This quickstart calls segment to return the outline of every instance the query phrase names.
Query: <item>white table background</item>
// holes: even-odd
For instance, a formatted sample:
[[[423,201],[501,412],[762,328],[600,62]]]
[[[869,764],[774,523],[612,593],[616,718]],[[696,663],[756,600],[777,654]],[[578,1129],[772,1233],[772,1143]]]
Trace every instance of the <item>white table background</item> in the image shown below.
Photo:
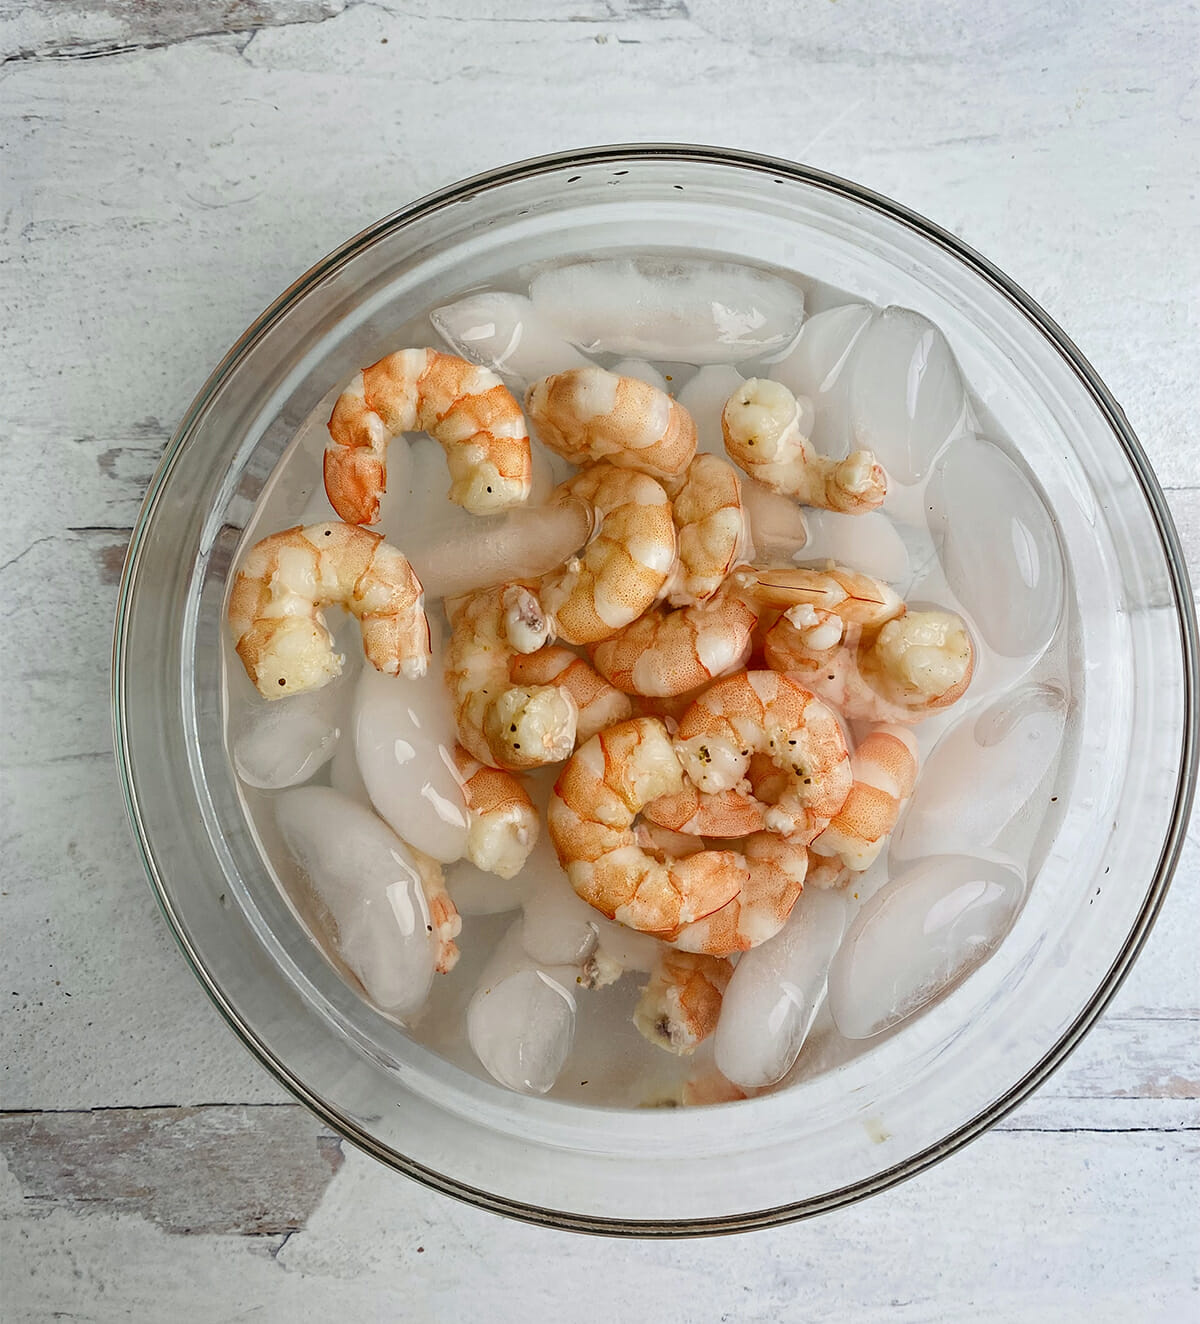
[[[1200,839],[1195,827],[1172,892],[1139,965],[1087,1043],[1029,1102],[969,1149],[888,1195],[806,1224],[710,1242],[624,1244],[545,1232],[471,1210],[387,1172],[326,1134],[254,1064],[201,995],[153,905],[128,835],[111,759],[107,693],[111,619],[126,536],[161,448],[210,369],[249,321],[301,271],[366,223],[455,178],[526,155],[606,140],[687,140],[753,148],[821,166],[894,196],[953,230],[1011,274],[1069,331],[1120,399],[1166,486],[1194,571],[1200,561],[1198,93],[1196,7],[988,0],[978,4],[684,0],[48,0],[0,0],[0,438],[3,725],[0,911],[5,978],[0,990],[0,1315],[5,1319],[844,1320],[1178,1320],[1197,1319]]]

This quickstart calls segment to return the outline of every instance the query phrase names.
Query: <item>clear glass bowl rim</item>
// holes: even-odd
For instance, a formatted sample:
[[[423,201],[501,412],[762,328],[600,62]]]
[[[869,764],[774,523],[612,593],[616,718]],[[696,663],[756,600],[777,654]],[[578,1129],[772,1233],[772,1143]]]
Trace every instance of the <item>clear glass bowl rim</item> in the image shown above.
[[[1016,283],[960,239],[909,208],[844,178],[787,160],[734,149],[689,144],[645,143],[596,146],[529,158],[469,177],[425,196],[369,226],[314,265],[282,293],[238,338],[195,397],[166,447],[133,528],[119,592],[112,656],[112,713],[115,755],[127,812],[150,885],[189,966],[231,1029],[262,1066],[330,1129],[378,1161],[435,1190],[487,1210],[543,1226],[602,1235],[658,1238],[735,1233],[798,1220],[846,1206],[915,1176],[951,1154],[1004,1118],[1057,1069],[1099,1018],[1132,967],[1160,911],[1184,842],[1196,786],[1200,739],[1196,700],[1200,690],[1200,651],[1195,610],[1183,552],[1164,495],[1133,429],[1096,371],[1056,322]],[[577,166],[630,162],[700,163],[780,176],[838,195],[899,223],[946,251],[999,291],[1056,348],[1104,416],[1126,457],[1155,523],[1171,579],[1184,655],[1185,719],[1170,827],[1142,905],[1116,960],[1084,1009],[1047,1054],[990,1106],[935,1144],[884,1171],[816,1198],[726,1217],[671,1221],[604,1218],[547,1209],[494,1195],[424,1166],[385,1146],[305,1085],[230,1005],[179,922],[149,846],[147,827],[139,811],[125,722],[125,656],[130,603],[144,534],[177,456],[189,440],[209,401],[254,345],[312,287],[381,238],[462,199],[517,181]]]

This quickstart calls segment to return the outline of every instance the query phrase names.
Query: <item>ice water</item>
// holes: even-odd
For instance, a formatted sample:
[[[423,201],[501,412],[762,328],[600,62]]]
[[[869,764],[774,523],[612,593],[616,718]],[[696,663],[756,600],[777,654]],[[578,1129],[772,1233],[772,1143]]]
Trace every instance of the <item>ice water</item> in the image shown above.
[[[1075,687],[1065,644],[1074,603],[1069,571],[1042,495],[1017,447],[979,407],[942,331],[909,309],[880,309],[814,278],[673,252],[614,253],[591,262],[519,271],[399,322],[385,349],[438,346],[494,368],[517,395],[542,374],[593,363],[661,385],[694,414],[701,449],[722,453],[720,411],[745,378],[773,377],[814,403],[813,444],[832,457],[871,447],[890,474],[883,510],[863,517],[808,511],[809,542],[792,553],[797,565],[835,560],[889,581],[909,603],[956,610],[968,622],[977,650],[973,682],[962,700],[914,727],[923,765],[915,792],[882,858],[835,898],[806,891],[784,931],[738,964],[715,1056],[745,1093],[783,1088],[871,1051],[875,1035],[913,1016],[965,978],[1001,943],[1032,886],[1073,775]],[[347,660],[344,677],[317,695],[268,703],[257,696],[226,640],[225,703],[229,748],[244,805],[279,885],[318,948],[377,1009],[463,1070],[553,1098],[620,1108],[680,1103],[700,1060],[713,1072],[711,1043],[691,1062],[650,1045],[632,1026],[632,1012],[658,944],[611,923],[574,896],[543,828],[552,769],[529,778],[543,821],[542,840],[517,878],[501,881],[461,859],[465,829],[448,760],[454,734],[438,656],[447,626],[439,601],[427,602],[435,640],[435,661],[422,681],[387,680],[363,665],[353,622],[328,613]],[[413,559],[484,525],[446,500],[445,456],[429,437],[393,441],[379,532]],[[328,394],[299,429],[263,490],[243,546],[281,528],[335,518],[320,478],[329,412],[345,382],[330,382]],[[463,918],[457,967],[433,978],[415,849],[438,860]],[[571,471],[534,441],[538,496]],[[616,982],[579,982],[580,970],[625,969]],[[388,943],[407,958],[403,969],[388,969]]]

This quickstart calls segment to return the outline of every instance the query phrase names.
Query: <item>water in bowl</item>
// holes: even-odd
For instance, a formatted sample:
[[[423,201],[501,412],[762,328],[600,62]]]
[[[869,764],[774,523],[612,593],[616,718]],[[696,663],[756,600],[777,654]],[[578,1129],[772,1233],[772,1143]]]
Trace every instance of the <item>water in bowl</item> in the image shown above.
[[[889,492],[881,511],[859,516],[807,511],[809,540],[791,553],[795,564],[843,563],[887,581],[910,603],[956,610],[968,623],[977,649],[974,675],[964,698],[914,727],[923,769],[883,857],[837,893],[803,893],[783,931],[737,962],[717,1032],[691,1056],[677,1057],[646,1041],[633,1025],[633,1010],[661,944],[611,922],[574,896],[545,833],[520,874],[504,881],[462,860],[466,821],[450,757],[455,729],[438,662],[447,627],[439,600],[429,600],[435,662],[422,680],[386,679],[363,664],[353,623],[330,611],[346,674],[318,693],[269,703],[258,696],[227,643],[224,697],[230,757],[271,871],[317,947],[372,1006],[461,1068],[524,1092],[620,1108],[707,1101],[774,1089],[862,1054],[968,977],[1004,938],[1037,876],[1073,771],[1072,587],[1054,521],[1014,439],[1001,434],[963,376],[940,330],[911,309],[881,308],[811,278],[661,251],[525,270],[401,322],[379,351],[437,345],[494,368],[518,396],[540,375],[593,363],[660,385],[693,413],[701,449],[722,454],[721,407],[745,378],[772,377],[813,402],[813,444],[830,457],[869,447],[889,472]],[[504,543],[503,515],[480,519],[447,502],[445,456],[428,436],[392,442],[379,531],[429,580],[458,591]],[[335,518],[320,480],[329,413],[345,382],[331,389],[298,431],[263,490],[243,546],[277,529]],[[462,918],[457,966],[433,974],[435,889],[428,881],[439,865]],[[571,470],[535,441],[535,503]],[[543,815],[554,769],[526,778]],[[447,548],[486,548],[447,575]]]

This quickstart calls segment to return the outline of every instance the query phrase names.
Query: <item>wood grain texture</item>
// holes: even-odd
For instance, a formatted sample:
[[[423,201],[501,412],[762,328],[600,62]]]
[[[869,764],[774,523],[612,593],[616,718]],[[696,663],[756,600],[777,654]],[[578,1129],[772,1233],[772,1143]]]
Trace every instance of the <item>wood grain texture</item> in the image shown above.
[[[300,1108],[167,1108],[17,1113],[0,1116],[0,1150],[21,1189],[25,1209],[34,1217],[45,1217],[55,1210],[88,1213],[134,1214],[173,1234],[281,1235],[303,1226],[342,1163],[341,1143]]]
[[[1200,463],[1193,301],[1200,286],[1200,221],[1193,199],[1200,110],[1194,5],[1084,6],[1074,1],[876,6],[860,0],[216,0],[0,0],[0,491],[38,497],[8,502],[0,566],[0,680],[7,703],[0,731],[0,915],[6,983],[0,989],[0,1104],[29,1112],[0,1118],[0,1311],[15,1319],[457,1318],[484,1301],[487,1319],[852,1320],[1182,1320],[1200,1313],[1195,1272],[1200,989],[1200,831],[1194,826],[1161,920],[1107,1015],[1063,1069],[994,1132],[914,1183],[813,1224],[704,1245],[636,1245],[615,1250],[498,1221],[407,1184],[352,1152],[338,1171],[329,1141],[238,1046],[199,992],[152,905],[128,836],[110,762],[107,660],[120,555],[161,449],[208,372],[251,319],[301,271],[366,223],[455,178],[519,157],[590,142],[673,139],[743,146],[806,161],[902,199],[987,254],[1044,304],[1090,358],[1122,404],[1163,481],[1194,576],[1200,564]]]
[[[1194,1317],[1197,1287],[1193,1246],[1200,1226],[1192,1185],[1200,1141],[1195,1133],[1035,1133],[994,1130],[957,1157],[878,1198],[805,1224],[716,1241],[607,1243],[512,1223],[425,1192],[352,1150],[304,1227],[290,1236],[172,1235],[135,1212],[103,1207],[84,1214],[59,1206],[30,1218],[19,1182],[0,1168],[0,1230],[18,1250],[7,1274],[6,1309],[22,1322],[68,1316],[99,1322],[124,1319],[453,1321],[470,1314],[502,1324],[548,1321],[660,1320],[667,1324],[845,1320],[909,1324],[979,1317],[1008,1324],[1180,1322]],[[147,1183],[161,1171],[147,1155]]]

